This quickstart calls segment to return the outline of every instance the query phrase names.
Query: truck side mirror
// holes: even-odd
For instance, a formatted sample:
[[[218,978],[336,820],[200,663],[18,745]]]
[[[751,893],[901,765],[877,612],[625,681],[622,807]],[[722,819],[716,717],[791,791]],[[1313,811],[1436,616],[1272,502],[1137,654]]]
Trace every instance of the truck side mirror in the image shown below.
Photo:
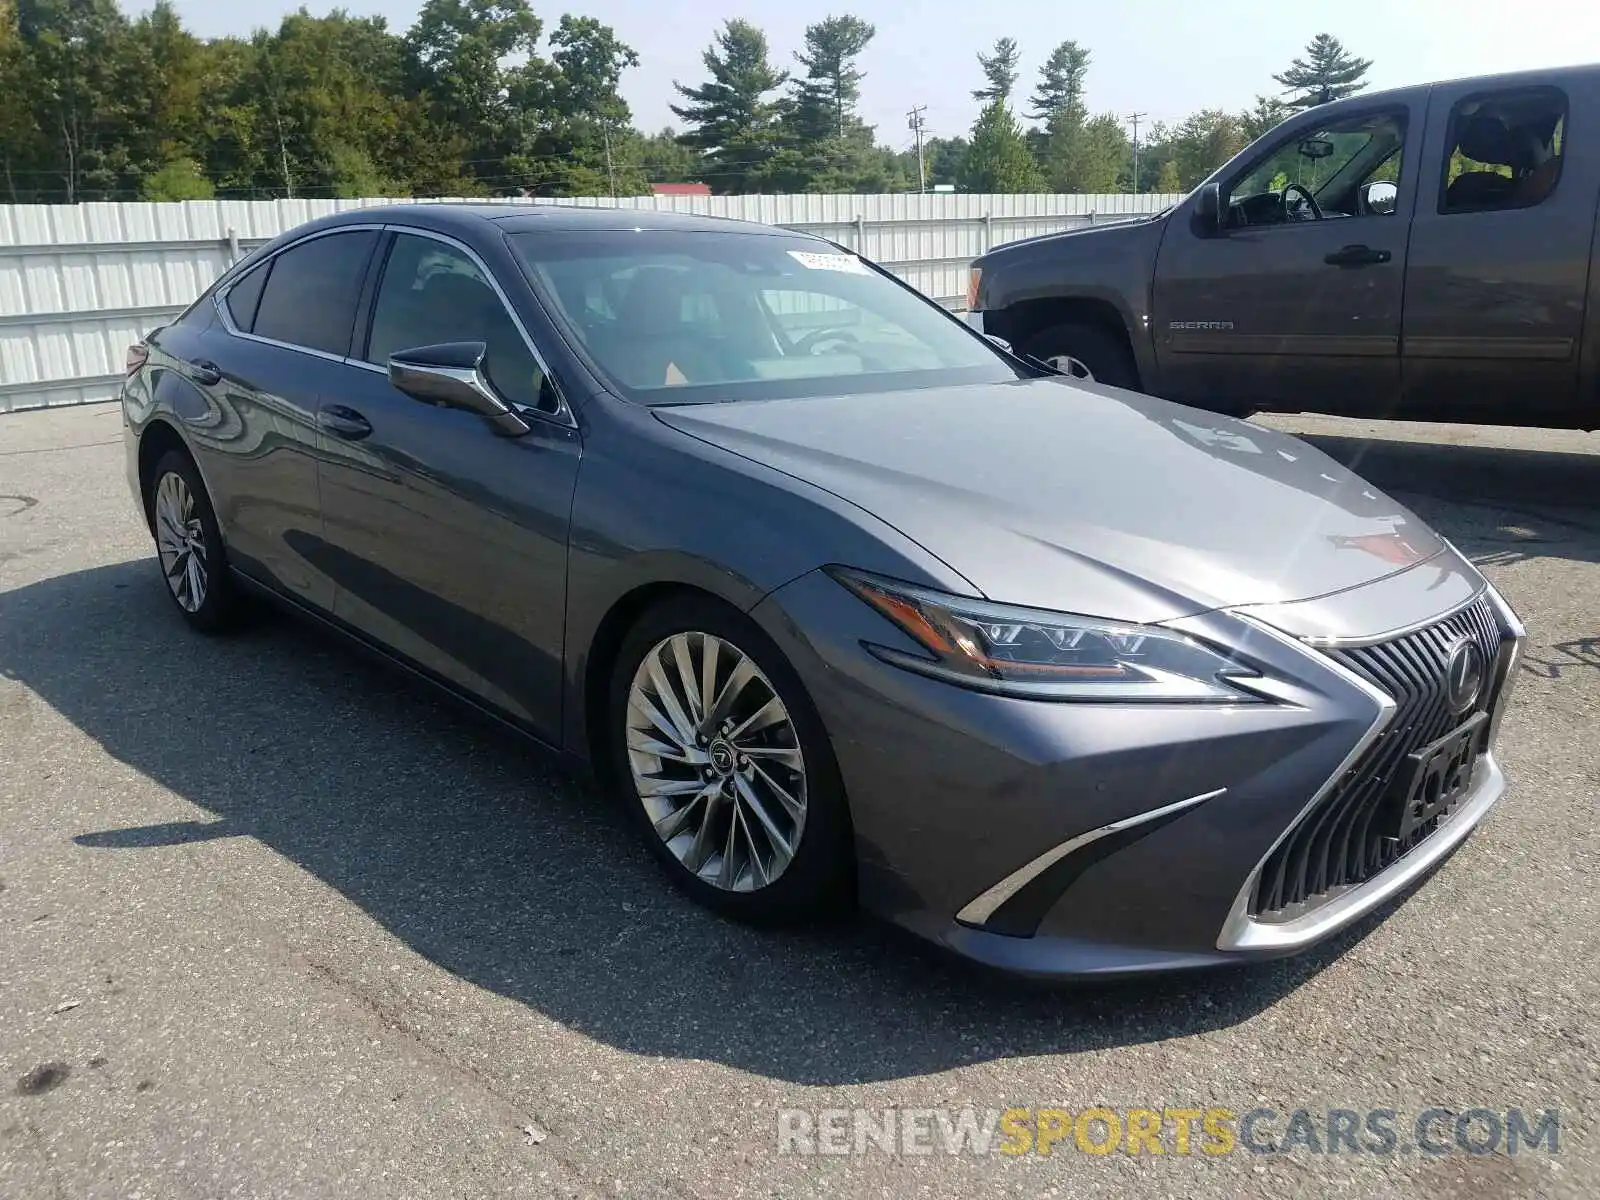
[[[1375,214],[1391,214],[1395,212],[1398,191],[1396,182],[1380,180],[1365,185],[1364,192],[1365,206],[1368,212]]]
[[[1222,198],[1219,184],[1212,182],[1204,185],[1200,188],[1197,196],[1194,217],[1197,231],[1203,236],[1211,236],[1221,233],[1223,229]]]

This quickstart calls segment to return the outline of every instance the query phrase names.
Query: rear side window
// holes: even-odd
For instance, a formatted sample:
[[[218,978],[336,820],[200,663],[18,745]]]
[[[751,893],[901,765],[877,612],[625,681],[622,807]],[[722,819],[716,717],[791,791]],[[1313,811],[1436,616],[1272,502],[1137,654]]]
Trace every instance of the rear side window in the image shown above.
[[[378,235],[371,229],[320,236],[275,256],[251,329],[254,335],[342,356],[347,354],[365,269]]]
[[[1536,87],[1479,94],[1460,101],[1451,110],[1447,136],[1450,149],[1441,183],[1440,213],[1447,214],[1526,208],[1538,205],[1553,193],[1561,177],[1567,104],[1566,94],[1553,87]]]
[[[258,307],[271,265],[270,261],[250,270],[228,288],[225,299],[230,315],[236,327],[245,332],[252,331]]]

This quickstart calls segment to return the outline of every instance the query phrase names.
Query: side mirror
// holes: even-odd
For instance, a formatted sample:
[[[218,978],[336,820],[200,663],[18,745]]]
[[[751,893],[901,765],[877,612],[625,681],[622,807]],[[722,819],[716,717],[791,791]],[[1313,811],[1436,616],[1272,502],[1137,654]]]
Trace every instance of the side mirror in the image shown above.
[[[520,437],[531,429],[496,393],[481,371],[487,348],[484,342],[452,342],[397,351],[389,357],[387,366],[390,382],[395,388],[420,401],[459,409],[482,416],[498,434]]]
[[[1194,215],[1198,231],[1204,236],[1211,236],[1222,232],[1224,227],[1223,206],[1220,184],[1213,182],[1202,185],[1197,194]]]
[[[1374,214],[1391,214],[1395,212],[1398,192],[1397,184],[1393,181],[1381,180],[1367,184],[1364,190],[1364,201],[1367,211]]]

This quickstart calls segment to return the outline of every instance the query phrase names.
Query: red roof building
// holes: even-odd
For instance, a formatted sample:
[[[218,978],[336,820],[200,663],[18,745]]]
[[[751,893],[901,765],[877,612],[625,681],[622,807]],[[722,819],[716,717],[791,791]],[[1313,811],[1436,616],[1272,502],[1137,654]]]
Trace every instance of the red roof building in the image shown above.
[[[654,183],[650,185],[652,194],[656,196],[709,196],[713,193],[708,185],[702,182],[692,183]]]

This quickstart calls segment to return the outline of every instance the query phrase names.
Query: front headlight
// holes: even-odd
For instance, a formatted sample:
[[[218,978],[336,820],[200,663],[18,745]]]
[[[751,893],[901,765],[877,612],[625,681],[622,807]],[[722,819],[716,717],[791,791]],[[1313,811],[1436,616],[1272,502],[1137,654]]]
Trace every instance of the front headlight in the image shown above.
[[[843,568],[830,568],[831,575],[921,644],[930,658],[870,643],[866,647],[878,657],[899,666],[970,687],[1020,697],[1059,700],[1242,703],[1262,699],[1237,686],[1259,672],[1183,634],[1155,626],[1127,624],[953,596]]]

